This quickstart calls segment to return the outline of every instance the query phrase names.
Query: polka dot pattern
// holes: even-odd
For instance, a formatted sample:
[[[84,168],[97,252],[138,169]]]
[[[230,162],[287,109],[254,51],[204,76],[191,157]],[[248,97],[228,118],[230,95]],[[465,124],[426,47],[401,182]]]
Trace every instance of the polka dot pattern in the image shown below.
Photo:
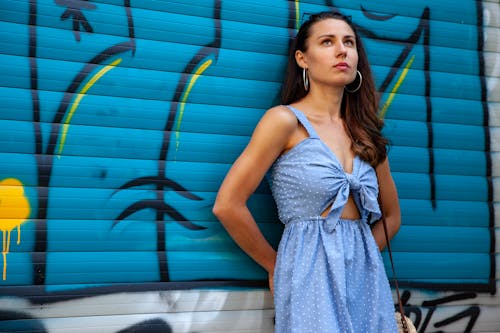
[[[304,114],[289,106],[309,133],[309,137],[282,156],[274,164],[271,171],[271,187],[278,209],[280,220],[286,225],[279,247],[274,279],[275,289],[276,333],[327,333],[334,332],[357,333],[386,333],[397,332],[392,295],[380,253],[371,233],[369,223],[380,218],[380,211],[377,200],[378,190],[376,175],[372,167],[358,158],[355,159],[352,174],[347,174],[328,147],[322,143]],[[361,220],[341,220],[340,215],[351,192],[361,214]],[[320,216],[325,209],[329,209],[327,217]]]

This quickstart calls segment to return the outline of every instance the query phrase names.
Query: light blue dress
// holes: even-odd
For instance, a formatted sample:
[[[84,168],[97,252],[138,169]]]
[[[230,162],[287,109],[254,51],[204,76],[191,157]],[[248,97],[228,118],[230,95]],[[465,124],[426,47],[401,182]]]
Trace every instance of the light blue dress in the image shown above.
[[[369,164],[355,156],[352,174],[346,173],[333,152],[320,139],[304,113],[288,105],[310,136],[278,158],[270,170],[271,189],[276,202],[280,219],[286,225],[280,242],[274,276],[276,321],[275,332],[280,333],[388,333],[397,332],[392,295],[380,253],[372,235],[369,224],[379,219],[381,215],[377,199],[378,185],[375,171]],[[360,220],[345,220],[340,218],[342,210],[347,202],[350,192],[361,214]],[[331,206],[326,217],[320,215]]]

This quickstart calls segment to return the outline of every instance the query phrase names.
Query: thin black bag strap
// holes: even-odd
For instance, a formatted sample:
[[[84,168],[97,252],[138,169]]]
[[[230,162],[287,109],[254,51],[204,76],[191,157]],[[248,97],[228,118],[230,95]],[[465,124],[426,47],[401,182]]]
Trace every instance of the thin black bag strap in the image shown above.
[[[399,310],[401,317],[404,332],[409,333],[408,327],[406,321],[403,307],[398,285],[396,273],[389,239],[387,223],[385,219],[385,215],[383,211],[383,205],[380,192],[379,193],[378,198],[381,214],[381,218],[383,225],[386,242],[390,260],[393,273],[393,278],[398,300]]]

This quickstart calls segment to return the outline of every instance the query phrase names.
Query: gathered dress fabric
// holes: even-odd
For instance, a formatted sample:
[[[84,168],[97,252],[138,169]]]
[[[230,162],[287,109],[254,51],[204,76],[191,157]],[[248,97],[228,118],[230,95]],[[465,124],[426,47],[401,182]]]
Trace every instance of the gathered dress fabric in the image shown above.
[[[390,288],[380,252],[372,235],[369,224],[380,219],[381,214],[377,199],[378,185],[375,170],[366,162],[355,156],[352,173],[346,173],[331,149],[321,140],[304,114],[293,106],[287,106],[294,114],[307,131],[309,136],[276,160],[270,171],[271,190],[277,206],[279,217],[285,226],[279,246],[274,276],[275,333],[398,333],[394,315],[394,307]],[[347,220],[339,217],[351,194],[362,217],[358,220]]]

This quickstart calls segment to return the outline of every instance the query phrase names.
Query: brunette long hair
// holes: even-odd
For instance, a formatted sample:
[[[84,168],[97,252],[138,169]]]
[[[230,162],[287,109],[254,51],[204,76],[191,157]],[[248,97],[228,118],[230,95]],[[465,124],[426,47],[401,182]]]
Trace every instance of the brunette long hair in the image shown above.
[[[302,68],[298,66],[295,57],[296,50],[307,51],[307,40],[310,35],[310,29],[316,23],[326,19],[335,19],[345,21],[354,31],[358,56],[358,64],[357,68],[363,77],[360,89],[353,93],[349,93],[344,89],[341,107],[341,116],[344,120],[347,132],[351,138],[353,152],[375,167],[386,158],[388,140],[382,136],[381,131],[384,122],[377,116],[379,97],[375,85],[366,53],[359,35],[350,18],[338,12],[328,11],[311,15],[301,26],[296,36],[291,43],[286,74],[282,89],[281,104],[291,104],[305,97],[308,93],[304,87],[302,76]],[[352,86],[349,90],[355,89],[359,81],[358,76]]]

